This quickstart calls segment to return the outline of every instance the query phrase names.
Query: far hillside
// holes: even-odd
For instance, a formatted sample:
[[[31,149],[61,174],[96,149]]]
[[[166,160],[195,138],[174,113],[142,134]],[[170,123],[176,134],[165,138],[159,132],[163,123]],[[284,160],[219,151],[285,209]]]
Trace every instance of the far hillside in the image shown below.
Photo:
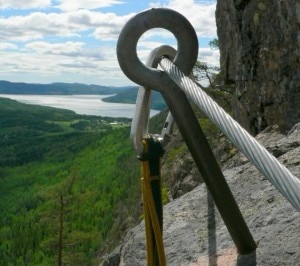
[[[115,94],[127,88],[128,87],[110,87],[92,84],[90,85],[78,83],[61,83],[41,84],[37,84],[18,82],[12,82],[0,80],[0,94],[26,94],[49,95],[63,95],[80,94],[103,95]]]
[[[138,90],[138,87],[134,86],[115,87],[113,86],[104,86],[91,84],[91,85],[76,83],[57,83],[45,84],[19,83],[15,82],[3,81],[0,80],[0,94],[11,94],[34,95],[107,95],[109,96],[102,101],[113,103],[135,104]],[[162,110],[166,108],[166,105],[162,97],[159,92],[153,91],[152,96],[151,104],[151,108],[157,110]]]
[[[102,100],[106,102],[119,103],[135,103],[136,101],[138,91],[138,87],[129,87],[128,89],[120,91],[115,95],[102,99]],[[159,92],[155,91],[152,92],[151,108],[154,109],[158,110],[162,110],[166,108],[166,104],[163,98]]]
[[[102,134],[110,131],[114,128],[129,125],[131,120],[127,118],[116,118],[95,116],[81,115],[69,110],[55,108],[36,105],[31,105],[20,103],[16,101],[0,97],[0,173],[2,166],[15,166],[38,160],[43,160],[56,146],[57,150],[53,153],[56,156],[61,153],[70,156],[74,151],[75,147],[81,148],[89,143]],[[66,148],[67,140],[73,139],[71,153]],[[56,142],[55,146],[52,142]]]

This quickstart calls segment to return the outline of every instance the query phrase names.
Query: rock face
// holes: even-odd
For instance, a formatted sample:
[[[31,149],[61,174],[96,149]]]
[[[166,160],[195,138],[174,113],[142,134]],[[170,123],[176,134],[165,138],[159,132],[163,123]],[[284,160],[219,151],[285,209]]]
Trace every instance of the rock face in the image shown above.
[[[217,0],[216,17],[220,47],[221,70],[226,84],[233,84],[234,90],[234,101],[233,106],[235,118],[250,132],[255,135],[269,125],[278,124],[282,131],[287,131],[296,123],[300,121],[300,13],[300,0]]]
[[[197,186],[203,182],[203,180],[200,174],[195,167],[195,164],[176,126],[175,128],[170,141],[166,148],[165,156],[163,156],[162,165],[162,176],[167,177],[168,187],[170,188],[169,195],[169,199],[174,199],[179,197],[192,190]]]
[[[199,265],[203,266],[216,265],[267,265],[299,265],[300,259],[300,213],[294,209],[291,205],[270,183],[267,179],[260,174],[252,164],[240,154],[236,154],[225,166],[224,175],[240,208],[246,222],[257,244],[257,249],[250,254],[241,256],[237,254],[235,246],[204,184],[199,185],[193,190],[167,204],[164,209],[164,241],[167,260],[167,265],[182,266],[187,265],[194,266]],[[256,137],[274,156],[299,178],[300,174],[300,122],[285,136],[281,134],[276,126],[267,128]],[[104,259],[102,265],[136,265],[146,265],[145,259],[146,257],[144,231],[144,222],[129,231],[124,239],[124,243]]]

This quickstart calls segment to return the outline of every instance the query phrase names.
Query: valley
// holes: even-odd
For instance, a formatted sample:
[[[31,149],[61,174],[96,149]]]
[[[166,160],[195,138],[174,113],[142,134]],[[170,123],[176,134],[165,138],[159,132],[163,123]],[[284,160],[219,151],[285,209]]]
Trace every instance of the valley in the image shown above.
[[[130,119],[120,118],[118,124],[112,123],[117,119],[106,117],[79,115],[71,111],[41,106],[22,104],[12,100],[0,98],[0,209],[1,213],[0,224],[0,265],[55,265],[59,257],[65,265],[95,265],[96,258],[100,248],[105,242],[108,236],[112,239],[118,239],[125,228],[136,221],[140,214],[138,204],[140,195],[139,186],[139,163],[132,151],[129,141],[129,127]]]

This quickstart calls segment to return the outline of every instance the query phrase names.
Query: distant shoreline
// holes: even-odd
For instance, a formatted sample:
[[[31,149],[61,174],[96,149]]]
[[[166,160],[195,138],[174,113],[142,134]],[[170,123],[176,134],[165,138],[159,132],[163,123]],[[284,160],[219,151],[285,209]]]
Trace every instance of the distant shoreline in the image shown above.
[[[125,103],[114,103],[106,102],[102,101],[102,99],[113,95],[91,95],[87,94],[67,95],[42,95],[34,94],[36,95],[26,94],[0,94],[0,97],[4,98],[8,98],[22,103],[29,104],[44,106],[48,106],[56,108],[71,110],[77,113],[77,114],[88,115],[104,116],[109,117],[123,117],[132,119],[133,118],[136,106],[135,104]],[[151,110],[151,116],[152,116],[160,112],[155,110]]]
[[[138,90],[138,86],[111,87],[98,85],[90,85],[75,83],[62,83],[40,84],[21,83],[17,83],[0,80],[0,94],[4,95],[26,95],[57,96],[65,96],[88,95],[97,95],[101,96],[106,95],[104,102],[110,103],[135,104],[137,96]],[[166,108],[166,105],[162,97],[159,92],[153,91],[152,95],[151,108],[160,111]]]

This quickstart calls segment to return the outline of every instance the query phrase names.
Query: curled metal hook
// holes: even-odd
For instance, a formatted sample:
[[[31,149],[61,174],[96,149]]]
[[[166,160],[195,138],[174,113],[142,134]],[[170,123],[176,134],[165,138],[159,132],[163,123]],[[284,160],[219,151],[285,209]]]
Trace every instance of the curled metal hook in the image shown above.
[[[117,55],[120,67],[129,79],[142,86],[154,89],[162,87],[159,86],[162,82],[163,71],[145,66],[138,58],[136,49],[139,38],[147,31],[154,28],[162,28],[171,31],[177,40],[177,53],[174,59],[174,64],[178,66],[187,76],[192,70],[198,55],[198,40],[194,29],[188,20],[179,13],[170,9],[162,8],[154,9],[154,8],[138,14],[129,20],[125,25],[120,34],[117,44]]]
[[[224,176],[210,148],[207,140],[190,105],[187,97],[178,85],[169,77],[167,73],[156,69],[145,66],[137,57],[136,49],[137,43],[142,34],[146,31],[153,28],[163,28],[171,31],[175,36],[178,42],[178,51],[173,62],[186,76],[190,73],[197,59],[198,45],[196,34],[189,22],[183,16],[176,12],[168,9],[154,9],[138,14],[127,23],[122,31],[118,41],[117,52],[119,63],[124,73],[133,81],[147,88],[160,91],[173,115],[182,136],[186,143],[202,177],[208,188],[240,254],[246,254],[252,252],[256,247],[255,242],[232,194]]]

